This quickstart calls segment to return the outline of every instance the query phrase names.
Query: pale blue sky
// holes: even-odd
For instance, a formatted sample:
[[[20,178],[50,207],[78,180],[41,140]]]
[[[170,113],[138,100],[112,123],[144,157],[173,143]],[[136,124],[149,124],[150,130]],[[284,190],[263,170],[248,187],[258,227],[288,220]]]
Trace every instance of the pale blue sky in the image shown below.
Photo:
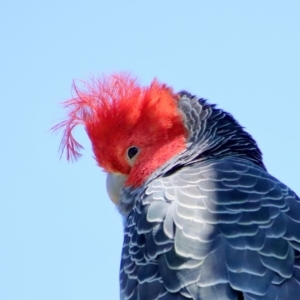
[[[0,13],[0,80],[1,122],[0,173],[0,300],[41,300],[118,299],[118,274],[122,237],[121,219],[106,195],[104,175],[93,160],[89,142],[82,129],[77,130],[76,137],[85,147],[82,158],[75,165],[60,159],[57,151],[61,135],[52,135],[48,129],[62,119],[63,113],[58,103],[70,97],[72,79],[87,79],[91,76],[118,70],[127,70],[137,75],[143,84],[148,84],[155,77],[179,90],[184,89],[205,98],[231,112],[254,137],[263,151],[266,165],[270,172],[300,194],[299,172],[300,168],[300,116],[300,1],[90,1],[2,1]]]

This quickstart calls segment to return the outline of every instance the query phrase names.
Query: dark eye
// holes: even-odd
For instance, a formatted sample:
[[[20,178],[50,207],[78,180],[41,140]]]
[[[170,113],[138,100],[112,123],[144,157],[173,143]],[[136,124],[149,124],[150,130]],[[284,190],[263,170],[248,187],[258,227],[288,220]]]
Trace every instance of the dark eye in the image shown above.
[[[138,153],[138,148],[134,146],[130,147],[127,151],[127,154],[130,160],[131,159]]]

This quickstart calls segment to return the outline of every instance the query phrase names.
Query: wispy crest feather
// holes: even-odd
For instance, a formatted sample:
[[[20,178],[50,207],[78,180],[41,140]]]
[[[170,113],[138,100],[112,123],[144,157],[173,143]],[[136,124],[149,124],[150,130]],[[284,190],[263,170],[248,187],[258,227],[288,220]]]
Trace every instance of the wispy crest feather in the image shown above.
[[[129,98],[139,98],[142,91],[137,82],[136,78],[131,77],[130,73],[122,73],[114,74],[108,77],[104,76],[99,79],[92,78],[90,82],[80,81],[81,87],[73,81],[73,87],[74,97],[62,103],[64,108],[68,110],[67,119],[52,127],[52,131],[63,130],[63,135],[59,149],[61,157],[65,151],[68,160],[77,160],[81,155],[80,151],[84,147],[79,143],[77,142],[73,135],[74,128],[78,125],[84,125],[89,135],[89,127],[94,127],[101,120],[105,120],[108,110],[117,112],[119,105]]]

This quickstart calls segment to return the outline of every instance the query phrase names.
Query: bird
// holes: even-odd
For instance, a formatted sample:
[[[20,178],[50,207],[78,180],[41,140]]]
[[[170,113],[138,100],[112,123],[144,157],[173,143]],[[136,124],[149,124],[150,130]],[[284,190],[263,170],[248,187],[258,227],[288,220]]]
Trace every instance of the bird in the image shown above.
[[[293,299],[300,294],[300,200],[296,193],[268,172],[264,164],[261,151],[253,138],[230,113],[187,91],[175,92],[172,87],[155,79],[147,86],[142,86],[136,77],[126,72],[119,72],[73,84],[73,97],[63,103],[66,114],[66,118],[52,128],[63,132],[60,147],[61,154],[66,153],[67,160],[77,160],[81,155],[82,145],[75,139],[73,129],[79,125],[83,125],[90,140],[96,164],[107,173],[106,186],[109,197],[120,213],[124,226],[124,236],[119,275],[121,300],[210,300],[214,299],[231,300],[256,300]]]

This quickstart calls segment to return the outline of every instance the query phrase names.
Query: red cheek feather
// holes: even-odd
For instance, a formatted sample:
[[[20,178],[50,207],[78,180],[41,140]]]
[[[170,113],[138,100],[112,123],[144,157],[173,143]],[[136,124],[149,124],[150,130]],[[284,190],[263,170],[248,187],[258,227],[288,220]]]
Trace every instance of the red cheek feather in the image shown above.
[[[133,167],[130,172],[129,176],[125,184],[127,186],[137,187],[141,186],[146,179],[156,170],[163,165],[172,158],[182,152],[186,149],[186,143],[185,145],[186,140],[184,136],[182,136],[157,149],[151,149],[154,151],[150,151],[138,158],[138,162]]]

